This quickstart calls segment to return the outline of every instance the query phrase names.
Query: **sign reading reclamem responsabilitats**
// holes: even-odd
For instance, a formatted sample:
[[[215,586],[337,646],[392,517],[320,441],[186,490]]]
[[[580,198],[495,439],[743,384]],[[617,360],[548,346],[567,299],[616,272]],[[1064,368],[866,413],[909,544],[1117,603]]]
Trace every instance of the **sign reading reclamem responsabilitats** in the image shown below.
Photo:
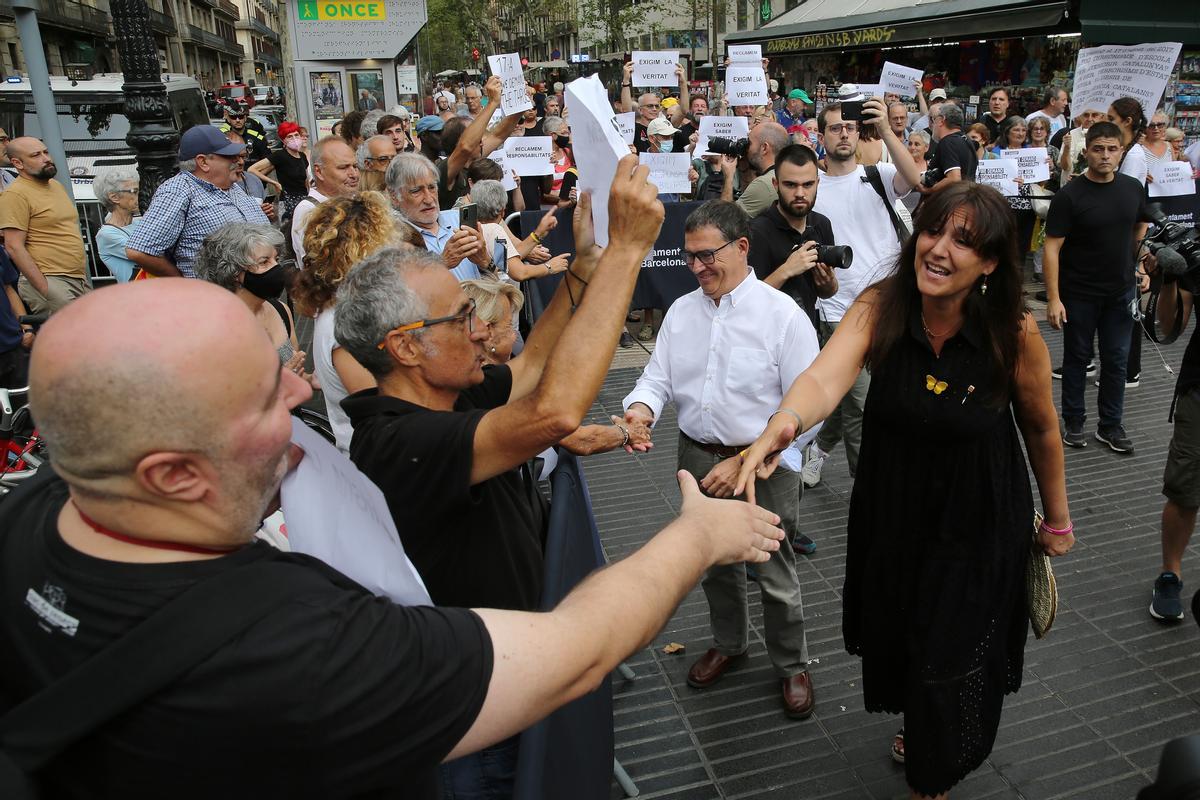
[[[426,5],[422,0],[297,0],[289,4],[295,31],[292,44],[295,60],[392,59],[411,42],[427,20]]]

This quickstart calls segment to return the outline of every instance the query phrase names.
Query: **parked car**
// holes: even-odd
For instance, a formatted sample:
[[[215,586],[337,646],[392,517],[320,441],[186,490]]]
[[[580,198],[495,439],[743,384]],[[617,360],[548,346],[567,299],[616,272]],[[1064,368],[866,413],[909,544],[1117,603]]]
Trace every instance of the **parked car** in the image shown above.
[[[272,105],[276,104],[281,105],[285,103],[283,87],[279,86],[265,85],[257,85],[251,88],[256,106],[262,104],[267,104],[268,97],[273,94],[274,95]]]

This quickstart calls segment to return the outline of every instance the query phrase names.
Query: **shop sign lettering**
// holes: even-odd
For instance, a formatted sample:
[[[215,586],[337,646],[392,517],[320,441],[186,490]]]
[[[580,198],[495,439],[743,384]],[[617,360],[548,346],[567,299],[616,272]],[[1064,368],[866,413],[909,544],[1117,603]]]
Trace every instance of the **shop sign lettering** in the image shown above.
[[[882,44],[890,42],[896,31],[896,27],[877,26],[867,28],[811,34],[770,40],[765,43],[765,53],[769,55],[811,50],[842,48],[874,44]]]

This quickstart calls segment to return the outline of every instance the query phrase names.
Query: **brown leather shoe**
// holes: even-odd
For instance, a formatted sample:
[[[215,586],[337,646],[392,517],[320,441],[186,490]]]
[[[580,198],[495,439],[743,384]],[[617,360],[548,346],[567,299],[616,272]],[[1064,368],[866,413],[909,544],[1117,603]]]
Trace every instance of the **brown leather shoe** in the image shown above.
[[[694,688],[703,689],[715,684],[734,663],[746,657],[745,653],[733,656],[726,656],[722,654],[715,648],[711,648],[690,667],[687,677],[687,683]]]
[[[810,673],[806,671],[781,680],[783,700],[786,715],[790,718],[797,719],[806,719],[811,715],[814,704],[814,697]]]

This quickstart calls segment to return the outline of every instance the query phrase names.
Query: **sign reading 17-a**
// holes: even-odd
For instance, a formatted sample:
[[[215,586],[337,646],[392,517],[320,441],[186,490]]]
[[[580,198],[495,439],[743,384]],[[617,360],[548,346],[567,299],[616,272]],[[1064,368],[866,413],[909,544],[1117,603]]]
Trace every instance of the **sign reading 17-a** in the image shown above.
[[[334,0],[300,0],[298,4],[299,21],[386,21],[386,5],[384,0],[360,0],[353,2],[338,2]]]

